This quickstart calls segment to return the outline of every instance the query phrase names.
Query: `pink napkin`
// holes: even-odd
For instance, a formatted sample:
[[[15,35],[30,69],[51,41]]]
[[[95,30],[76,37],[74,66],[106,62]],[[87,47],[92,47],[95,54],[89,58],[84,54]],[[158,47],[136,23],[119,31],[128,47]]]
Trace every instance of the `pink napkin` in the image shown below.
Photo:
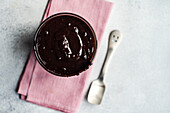
[[[90,75],[91,70],[92,66],[87,70],[83,72],[78,76],[68,77],[61,77],[55,76],[49,73],[41,67],[39,63],[36,61],[33,51],[30,56],[24,72],[21,79],[19,83],[18,93],[21,94],[21,99],[43,106],[50,108],[68,113],[76,113],[80,105],[83,95],[83,91],[85,87],[85,85]],[[58,13],[65,12],[69,12],[77,14],[81,16],[87,20],[92,26],[93,27],[97,37],[98,43],[98,48],[103,35],[104,29],[110,13],[113,4],[110,2],[103,0],[49,0],[47,8],[44,15],[43,20],[52,15]]]

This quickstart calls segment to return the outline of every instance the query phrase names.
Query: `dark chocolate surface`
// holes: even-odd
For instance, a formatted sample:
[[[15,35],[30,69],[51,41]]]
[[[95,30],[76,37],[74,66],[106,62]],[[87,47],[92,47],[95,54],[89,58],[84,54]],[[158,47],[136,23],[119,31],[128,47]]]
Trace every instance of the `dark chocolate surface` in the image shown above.
[[[73,75],[77,75],[81,72],[85,70],[90,66],[96,50],[96,40],[95,35],[89,25],[83,20],[78,17],[66,15],[62,15],[54,18],[50,19],[43,24],[40,28],[37,34],[37,36],[34,47],[35,50],[40,63],[44,67],[49,71],[55,74],[65,76]]]

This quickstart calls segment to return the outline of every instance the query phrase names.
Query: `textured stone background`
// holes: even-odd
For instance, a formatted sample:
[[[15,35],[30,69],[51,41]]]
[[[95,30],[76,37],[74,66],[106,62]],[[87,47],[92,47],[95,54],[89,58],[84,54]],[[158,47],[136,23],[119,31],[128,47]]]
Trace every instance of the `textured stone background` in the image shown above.
[[[107,87],[102,104],[98,106],[92,105],[87,102],[85,98],[83,100],[80,108],[79,113],[149,113],[170,113],[170,39],[170,1],[168,0],[112,0],[115,4],[106,29],[103,40],[95,61],[93,70],[89,81],[86,87],[85,95],[91,81],[97,77],[100,71],[106,52],[108,35],[112,29],[119,29],[123,34],[123,39],[112,60],[108,71],[106,80],[105,80]],[[43,107],[20,100],[16,91],[17,82],[19,78],[28,56],[32,48],[32,42],[34,33],[40,22],[47,0],[1,0],[0,3],[0,113],[58,113],[56,111]]]

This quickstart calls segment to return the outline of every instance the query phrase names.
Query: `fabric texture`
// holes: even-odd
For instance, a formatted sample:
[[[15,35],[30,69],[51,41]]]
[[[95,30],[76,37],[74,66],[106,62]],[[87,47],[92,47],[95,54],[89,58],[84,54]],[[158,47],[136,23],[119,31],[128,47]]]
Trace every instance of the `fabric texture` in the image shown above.
[[[85,87],[85,85],[90,75],[91,70],[93,66],[92,66],[87,70],[83,72],[78,76],[66,77],[61,77],[55,76],[51,74],[42,68],[40,64],[37,61],[34,55],[33,51],[32,51],[28,60],[27,64],[19,82],[18,94],[21,94],[21,99],[40,105],[67,113],[73,113],[77,112],[83,97],[83,91]],[[90,23],[94,30],[96,34],[97,37],[98,49],[102,38],[107,21],[113,5],[112,3],[104,0],[49,0],[43,19],[44,20],[48,17],[54,14],[58,13],[67,12],[74,13],[81,16],[87,20]]]

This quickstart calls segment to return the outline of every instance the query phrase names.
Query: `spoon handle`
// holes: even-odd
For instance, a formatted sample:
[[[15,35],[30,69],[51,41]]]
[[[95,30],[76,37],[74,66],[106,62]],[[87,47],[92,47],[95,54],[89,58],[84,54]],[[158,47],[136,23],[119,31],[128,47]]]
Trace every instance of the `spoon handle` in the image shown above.
[[[101,70],[99,78],[102,82],[103,81],[105,73],[107,72],[110,61],[111,58],[116,49],[120,42],[122,38],[120,32],[117,30],[115,30],[111,32],[109,38],[109,43],[106,56]]]

